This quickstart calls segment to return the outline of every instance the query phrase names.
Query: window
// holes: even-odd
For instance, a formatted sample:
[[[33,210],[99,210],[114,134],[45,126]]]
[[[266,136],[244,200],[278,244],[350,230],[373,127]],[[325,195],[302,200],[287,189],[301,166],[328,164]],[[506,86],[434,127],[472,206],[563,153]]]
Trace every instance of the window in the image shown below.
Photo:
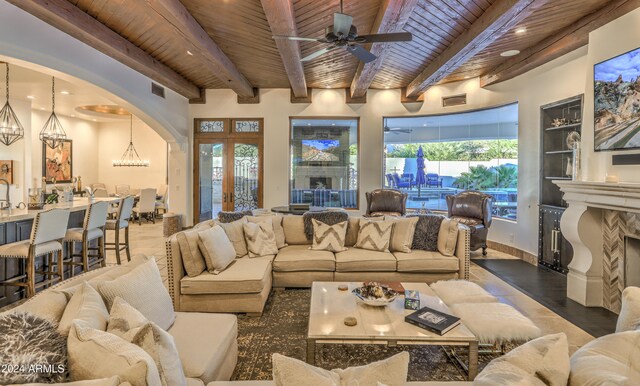
[[[384,117],[384,187],[396,188],[408,193],[407,208],[433,210],[447,210],[446,196],[465,190],[478,190],[493,196],[493,215],[516,220],[517,212],[518,152],[518,103],[494,108],[454,114],[410,117]],[[422,148],[422,158],[418,152]],[[424,168],[418,168],[423,162]]]
[[[320,119],[300,118],[291,118],[290,154],[291,158],[290,173],[290,203],[307,203],[312,206],[325,207],[358,208],[358,130],[359,122],[357,118],[324,118]]]

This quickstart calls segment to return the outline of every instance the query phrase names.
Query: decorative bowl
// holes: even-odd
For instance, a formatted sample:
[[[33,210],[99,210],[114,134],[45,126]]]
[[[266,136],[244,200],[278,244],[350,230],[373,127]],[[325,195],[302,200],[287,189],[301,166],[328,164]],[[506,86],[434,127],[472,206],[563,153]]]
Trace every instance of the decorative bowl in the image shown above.
[[[369,283],[351,290],[353,294],[364,303],[370,306],[380,307],[385,306],[393,302],[399,295],[399,293],[387,286],[376,283]]]

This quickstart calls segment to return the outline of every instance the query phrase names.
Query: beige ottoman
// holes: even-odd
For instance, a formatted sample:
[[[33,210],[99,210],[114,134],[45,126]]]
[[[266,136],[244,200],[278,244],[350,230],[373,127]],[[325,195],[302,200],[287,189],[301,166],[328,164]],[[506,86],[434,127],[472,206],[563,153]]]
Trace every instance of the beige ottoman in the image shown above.
[[[477,284],[466,280],[441,280],[430,285],[431,289],[437,294],[439,298],[449,306],[460,303],[495,303],[499,300]]]

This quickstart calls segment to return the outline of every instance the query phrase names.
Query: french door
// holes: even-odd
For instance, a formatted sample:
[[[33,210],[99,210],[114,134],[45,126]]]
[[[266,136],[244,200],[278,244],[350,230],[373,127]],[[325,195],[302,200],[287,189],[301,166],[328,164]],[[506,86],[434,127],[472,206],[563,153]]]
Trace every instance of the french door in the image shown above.
[[[237,211],[254,209],[262,207],[263,186],[262,182],[263,156],[262,119],[257,119],[196,119],[196,131],[194,137],[194,219],[197,222],[215,218],[220,211]]]

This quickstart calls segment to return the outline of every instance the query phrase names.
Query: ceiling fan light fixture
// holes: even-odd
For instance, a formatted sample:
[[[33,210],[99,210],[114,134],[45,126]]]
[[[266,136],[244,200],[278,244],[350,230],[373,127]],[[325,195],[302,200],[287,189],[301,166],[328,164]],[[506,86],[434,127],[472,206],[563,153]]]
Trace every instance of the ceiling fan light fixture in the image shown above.
[[[39,139],[52,149],[58,148],[67,137],[66,133],[55,112],[55,77],[52,77],[52,112],[39,134]]]
[[[0,111],[0,142],[7,146],[9,146],[24,137],[24,129],[18,118],[12,108],[9,102],[9,64],[5,62],[6,68],[6,102],[4,106]]]

